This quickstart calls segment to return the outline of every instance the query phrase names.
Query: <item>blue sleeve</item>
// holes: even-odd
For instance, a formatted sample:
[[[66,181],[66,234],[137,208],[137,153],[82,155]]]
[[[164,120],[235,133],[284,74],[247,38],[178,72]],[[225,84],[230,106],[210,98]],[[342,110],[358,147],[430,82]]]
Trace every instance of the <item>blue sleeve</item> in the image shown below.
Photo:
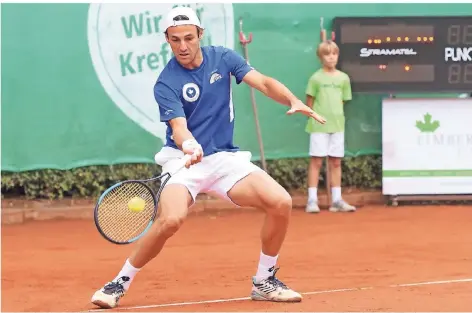
[[[233,50],[231,49],[226,49],[226,52],[224,56],[225,61],[232,75],[235,76],[237,84],[240,84],[247,73],[253,69],[246,61],[243,57]]]
[[[171,88],[167,85],[159,81],[158,81],[154,87],[154,96],[159,108],[161,122],[166,122],[175,118],[180,117],[186,117],[183,109],[183,105],[177,93]]]

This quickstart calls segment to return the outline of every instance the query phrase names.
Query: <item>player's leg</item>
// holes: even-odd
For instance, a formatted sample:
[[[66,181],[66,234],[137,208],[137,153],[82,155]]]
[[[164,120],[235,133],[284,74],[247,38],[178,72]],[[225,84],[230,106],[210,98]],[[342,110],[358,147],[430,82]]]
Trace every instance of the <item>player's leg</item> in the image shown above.
[[[222,152],[209,157],[211,168],[216,169],[216,174],[219,178],[207,186],[203,192],[218,196],[241,206],[249,206],[264,210],[266,215],[261,232],[261,238],[262,246],[257,274],[253,279],[253,289],[252,298],[259,300],[284,301],[301,301],[301,295],[291,290],[274,276],[277,270],[275,267],[280,249],[285,237],[290,218],[292,203],[291,197],[284,188],[279,185],[276,181],[254,164],[250,162],[251,154],[246,152],[230,153]]]
[[[160,198],[159,204],[160,212],[159,217],[153,225],[148,233],[138,242],[129,259],[130,263],[136,268],[141,268],[158,255],[167,240],[177,232],[183,223],[188,213],[188,209],[192,203],[193,199],[186,186],[179,184],[172,184],[165,187]]]
[[[179,229],[187,215],[188,209],[193,200],[186,186],[179,184],[171,184],[164,188],[160,197],[159,206],[160,213],[159,217],[149,230],[136,244],[130,256],[126,261],[123,267],[116,277],[93,295],[92,299],[92,303],[102,308],[112,308],[116,306],[120,298],[124,296],[135,276],[139,271],[143,267],[150,261],[157,256],[162,249],[166,241]]]
[[[262,171],[255,171],[239,181],[228,191],[228,197],[235,203],[240,206],[247,206],[262,209],[266,214],[261,231],[261,241],[262,247],[260,255],[260,259],[257,272],[253,279],[253,286],[251,297],[254,300],[262,300],[286,302],[297,302],[302,300],[301,295],[291,289],[275,277],[277,259],[287,231],[290,219],[292,206],[292,200],[288,192],[266,173]]]
[[[256,171],[248,175],[236,183],[228,192],[228,196],[233,202],[239,206],[253,207],[263,210],[266,214],[263,226],[261,230],[261,234],[262,252],[266,255],[273,256],[277,256],[284,240],[288,227],[291,213],[292,203],[291,197],[286,190],[282,187],[271,177],[263,171]]]
[[[189,169],[183,169],[176,175],[172,177],[164,188],[160,196],[159,203],[159,217],[149,230],[143,237],[139,239],[133,251],[116,277],[93,295],[92,299],[92,303],[103,308],[112,308],[116,306],[121,298],[129,288],[132,281],[141,268],[158,255],[167,240],[179,229],[187,215],[189,206],[192,204],[199,191],[199,185],[202,180],[201,165],[196,164]],[[164,172],[168,171],[163,168]]]
[[[329,139],[328,164],[330,171],[331,188],[332,202],[329,209],[332,212],[352,212],[356,210],[355,206],[351,206],[342,199],[341,191],[342,169],[341,162],[344,155],[344,132],[339,132],[337,133],[330,134]]]
[[[328,142],[329,134],[325,133],[311,133],[310,136],[310,145],[309,150],[310,160],[308,172],[308,199],[305,211],[309,213],[317,213],[321,211],[318,204],[318,198],[317,191],[318,193],[319,174],[323,163],[323,159],[328,153]]]

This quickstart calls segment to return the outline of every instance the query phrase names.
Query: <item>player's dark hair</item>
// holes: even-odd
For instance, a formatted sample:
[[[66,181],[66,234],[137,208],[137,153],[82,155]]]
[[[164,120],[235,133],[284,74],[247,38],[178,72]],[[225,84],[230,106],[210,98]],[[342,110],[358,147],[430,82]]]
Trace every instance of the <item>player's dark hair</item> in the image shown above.
[[[189,20],[188,16],[184,15],[178,15],[174,17],[173,20],[174,21],[176,21]]]
[[[184,15],[178,15],[173,18],[173,21],[185,21],[189,20],[188,16]],[[197,37],[201,37],[200,36],[201,29],[197,26],[196,25],[197,31]],[[168,34],[166,29],[165,34],[167,38],[168,36]]]

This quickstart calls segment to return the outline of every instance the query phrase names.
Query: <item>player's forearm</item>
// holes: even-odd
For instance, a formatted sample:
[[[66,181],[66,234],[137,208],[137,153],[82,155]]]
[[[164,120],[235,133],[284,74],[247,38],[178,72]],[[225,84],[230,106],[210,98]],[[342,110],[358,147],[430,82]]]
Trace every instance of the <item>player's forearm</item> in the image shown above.
[[[278,102],[289,107],[291,103],[297,100],[296,96],[284,85],[280,82],[273,78],[267,77],[264,82],[264,87],[266,87],[262,91],[265,95]]]
[[[187,123],[186,118],[182,117],[175,117],[177,118],[170,119],[169,122],[170,126],[172,130],[172,139],[179,149],[182,149],[182,144],[186,141],[191,140],[195,140],[194,136],[192,134],[189,130],[187,126]]]
[[[173,130],[173,139],[176,145],[181,149],[182,149],[182,145],[184,141],[189,140],[195,140],[195,139],[190,131],[185,127],[181,127]]]

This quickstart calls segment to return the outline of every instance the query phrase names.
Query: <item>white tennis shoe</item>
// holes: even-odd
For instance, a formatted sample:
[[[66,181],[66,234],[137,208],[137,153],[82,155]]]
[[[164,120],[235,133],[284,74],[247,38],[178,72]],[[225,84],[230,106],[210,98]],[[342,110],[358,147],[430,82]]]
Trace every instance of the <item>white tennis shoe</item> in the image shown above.
[[[251,295],[251,300],[262,301],[287,302],[299,302],[302,300],[302,296],[298,293],[294,291],[274,276],[278,270],[273,267],[273,275],[265,279],[259,280],[255,277],[253,277],[253,283]]]
[[[330,212],[355,212],[357,208],[347,203],[343,200],[341,200],[332,204],[330,208],[329,209]]]
[[[320,211],[320,209],[318,205],[318,201],[316,200],[309,199],[306,206],[305,211],[308,213],[319,213]]]
[[[125,282],[129,281],[129,277],[124,276],[115,281],[109,282],[101,289],[96,291],[92,297],[91,302],[95,305],[101,307],[99,308],[108,309],[113,308],[117,306],[120,299],[125,295],[126,291],[123,286]]]

